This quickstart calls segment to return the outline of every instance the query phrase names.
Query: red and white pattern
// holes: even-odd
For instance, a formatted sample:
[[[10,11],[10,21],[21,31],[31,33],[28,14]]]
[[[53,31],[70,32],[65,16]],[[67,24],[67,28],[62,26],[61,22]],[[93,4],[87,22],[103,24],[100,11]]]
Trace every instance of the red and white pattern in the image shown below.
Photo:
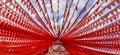
[[[120,53],[120,0],[94,0],[96,1],[92,4],[88,10],[87,6],[88,7],[91,0],[84,0],[86,1],[82,8],[79,8],[81,0],[66,0],[62,1],[65,3],[63,10],[60,9],[61,6],[63,6],[60,1],[61,0],[56,0],[57,1],[55,4],[55,0],[48,0],[49,1],[46,5],[46,0],[0,0],[0,55],[39,55],[46,54],[46,50],[50,47],[52,46],[53,42],[56,42],[54,41],[58,40],[62,41],[63,45],[71,55],[119,55]],[[61,16],[61,13],[63,13],[63,18],[59,17]],[[74,6],[74,10],[70,8]],[[54,5],[58,6],[55,9]],[[49,7],[51,9],[46,9]],[[85,15],[83,15],[81,14],[85,13]],[[81,11],[78,10],[82,9],[81,10]],[[77,1],[76,3],[74,2]],[[72,4],[75,3],[74,5]],[[77,12],[77,16],[76,14]]]

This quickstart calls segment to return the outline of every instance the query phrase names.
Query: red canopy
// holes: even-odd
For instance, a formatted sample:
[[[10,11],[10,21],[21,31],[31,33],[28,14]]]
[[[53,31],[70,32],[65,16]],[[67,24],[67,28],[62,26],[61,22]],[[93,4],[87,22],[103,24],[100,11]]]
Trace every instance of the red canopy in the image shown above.
[[[31,54],[39,55],[46,54],[46,50],[53,45],[53,42],[57,41],[55,40],[60,40],[63,44],[63,45],[71,55],[119,55],[120,53],[120,0],[96,0],[90,1],[92,0],[86,0],[83,4],[83,8],[81,2],[85,0],[83,0],[65,0],[61,2],[61,0],[48,0],[50,1],[44,0],[0,0],[0,55],[33,55]],[[64,5],[62,4],[63,2],[64,4]],[[65,8],[60,8],[63,7]],[[49,6],[49,10],[48,8]]]

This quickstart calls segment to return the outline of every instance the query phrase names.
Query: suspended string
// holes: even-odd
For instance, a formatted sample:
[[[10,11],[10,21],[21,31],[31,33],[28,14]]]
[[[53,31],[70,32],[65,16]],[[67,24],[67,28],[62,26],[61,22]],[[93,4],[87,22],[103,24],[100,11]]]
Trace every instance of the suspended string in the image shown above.
[[[52,25],[48,14],[46,7],[45,1],[43,0],[42,0],[43,4],[42,2],[43,6],[43,7],[45,11],[45,13],[43,13],[44,17],[46,12],[47,13],[47,17],[48,21],[47,21],[49,26],[53,33]],[[54,35],[55,35],[55,34],[54,33]]]
[[[115,10],[117,9],[114,9],[112,10],[106,14],[102,16],[97,20],[99,20],[104,17],[107,17],[109,14],[110,13]],[[95,21],[96,24],[97,23],[99,25],[97,21]],[[93,24],[94,22],[92,23],[90,24]],[[90,25],[86,26],[89,27],[89,26]],[[82,30],[84,30],[83,28]],[[119,7],[119,6],[118,5],[118,7]],[[116,6],[116,8],[117,8],[117,7]],[[103,12],[103,11],[102,10],[102,12]],[[100,13],[100,15],[101,15],[101,14]],[[94,18],[95,18],[95,17],[94,16]],[[98,26],[97,25],[97,27],[98,27]],[[102,26],[101,25],[101,27],[102,27]]]
[[[67,33],[68,29],[69,31],[70,24],[72,21],[73,17],[75,13],[75,11],[78,11],[78,5],[80,0],[78,0],[73,12],[71,17],[70,20],[69,20],[67,25],[65,26],[67,26],[64,32],[65,33]]]
[[[77,27],[73,29],[73,31],[70,32],[72,32],[78,29]],[[99,12],[101,12],[105,10],[105,8]],[[91,19],[96,17],[92,17]],[[80,26],[83,26],[83,25],[80,25]],[[110,6],[109,4],[108,6]],[[114,2],[111,2],[114,3]],[[88,19],[90,19],[88,18]],[[97,11],[97,10],[96,10]],[[94,11],[95,12],[95,11]],[[96,16],[96,15],[95,15]],[[84,21],[85,21],[85,20]],[[86,21],[87,22],[87,21]],[[84,22],[83,22],[84,23]],[[79,26],[78,26],[79,27]]]
[[[64,31],[66,27],[65,26],[67,22],[68,18],[70,14],[70,9],[72,5],[73,1],[74,0],[70,0],[70,2],[69,6],[67,5],[68,6],[67,13],[65,13],[65,16],[63,20],[62,26],[62,30],[61,35],[64,35],[62,34],[66,31]],[[66,6],[66,8],[67,8],[67,7]]]
[[[35,9],[33,6],[30,0],[24,1],[24,0],[21,2],[24,3],[25,5],[28,5],[27,7],[28,7],[28,10],[31,11],[31,13],[35,14],[36,19],[37,18],[37,20],[42,24],[43,27],[45,27],[43,28],[45,30],[49,33],[49,35],[51,35],[51,33],[39,15],[38,15],[37,11]],[[28,4],[30,4],[29,6]],[[33,12],[34,11],[34,12]],[[46,18],[45,18],[46,19]],[[45,28],[45,29],[44,28]]]
[[[84,7],[81,11],[73,23],[72,25],[73,25],[75,21],[76,23],[78,21],[78,17],[83,13],[81,12],[84,12],[87,5],[89,1],[90,0],[87,0],[87,1]],[[66,34],[62,36],[70,35],[68,33],[73,32],[70,30],[67,34]],[[71,25],[71,27],[72,27],[72,26]]]
[[[82,21],[81,19],[82,24],[81,22],[80,25],[77,27],[82,27],[86,25],[84,24],[89,22],[82,22]],[[80,32],[81,30],[85,28],[86,27],[82,28],[79,30],[74,32],[73,34],[76,33],[76,34]],[[102,5],[98,6],[98,8],[93,12],[97,12],[97,11],[100,7]],[[90,19],[88,18],[82,18],[85,19]],[[105,2],[100,3],[103,4]],[[85,17],[85,16],[84,15],[84,17]],[[84,21],[85,21],[85,20],[84,19]],[[79,24],[79,23],[78,23],[78,24]]]

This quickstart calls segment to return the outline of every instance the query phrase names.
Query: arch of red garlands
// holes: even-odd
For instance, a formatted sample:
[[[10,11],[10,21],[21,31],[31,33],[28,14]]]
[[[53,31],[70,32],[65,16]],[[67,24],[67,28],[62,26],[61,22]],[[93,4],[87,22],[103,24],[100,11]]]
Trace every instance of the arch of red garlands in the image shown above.
[[[58,0],[57,4],[57,20],[55,23],[55,16],[54,18],[55,13],[54,13],[53,0],[50,0],[49,4],[52,18],[49,17],[48,10],[46,7],[45,0],[36,0],[32,1],[28,0],[20,0],[21,3],[20,5],[17,1],[18,0],[5,0],[7,1],[0,0],[0,55],[25,55],[34,54],[39,55],[42,53],[52,45],[56,40],[60,40],[63,44],[63,45],[67,50],[67,51],[73,55],[116,55],[120,54],[120,0],[110,0],[110,3],[109,0],[96,0],[96,2],[89,8],[87,12],[80,21],[78,20],[82,13],[83,13],[87,10],[87,6],[88,6],[90,0],[86,0],[84,7],[82,9],[74,19],[74,15],[79,9],[78,7],[80,0],[65,0],[66,3],[65,8],[64,10],[63,8],[64,14],[64,18],[61,25],[61,27],[60,29],[60,25],[58,25],[60,17],[60,12],[59,8],[60,8],[59,0]],[[74,6],[75,6],[72,13],[70,13],[71,9],[71,6],[74,1],[78,1],[77,2]],[[34,3],[38,6],[38,10],[36,10],[32,2],[36,2]],[[27,12],[22,5],[23,4],[30,13]],[[33,19],[30,14],[34,14],[35,18]],[[110,10],[105,14],[104,13],[106,9]],[[100,8],[106,3],[107,3],[104,7]],[[43,14],[41,15],[39,14],[40,11]],[[91,10],[93,10],[92,14],[91,11]],[[117,6],[114,4],[118,4]],[[75,19],[74,21],[72,20]]]

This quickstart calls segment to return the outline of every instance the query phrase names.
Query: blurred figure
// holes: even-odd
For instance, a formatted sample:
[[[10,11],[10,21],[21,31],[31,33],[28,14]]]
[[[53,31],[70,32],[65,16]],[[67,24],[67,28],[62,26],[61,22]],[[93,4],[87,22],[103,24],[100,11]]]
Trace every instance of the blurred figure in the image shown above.
[[[51,46],[48,50],[48,51],[47,55],[68,55],[68,52],[67,51],[62,44],[62,41],[61,43],[58,39],[58,41],[54,42],[53,46]]]

